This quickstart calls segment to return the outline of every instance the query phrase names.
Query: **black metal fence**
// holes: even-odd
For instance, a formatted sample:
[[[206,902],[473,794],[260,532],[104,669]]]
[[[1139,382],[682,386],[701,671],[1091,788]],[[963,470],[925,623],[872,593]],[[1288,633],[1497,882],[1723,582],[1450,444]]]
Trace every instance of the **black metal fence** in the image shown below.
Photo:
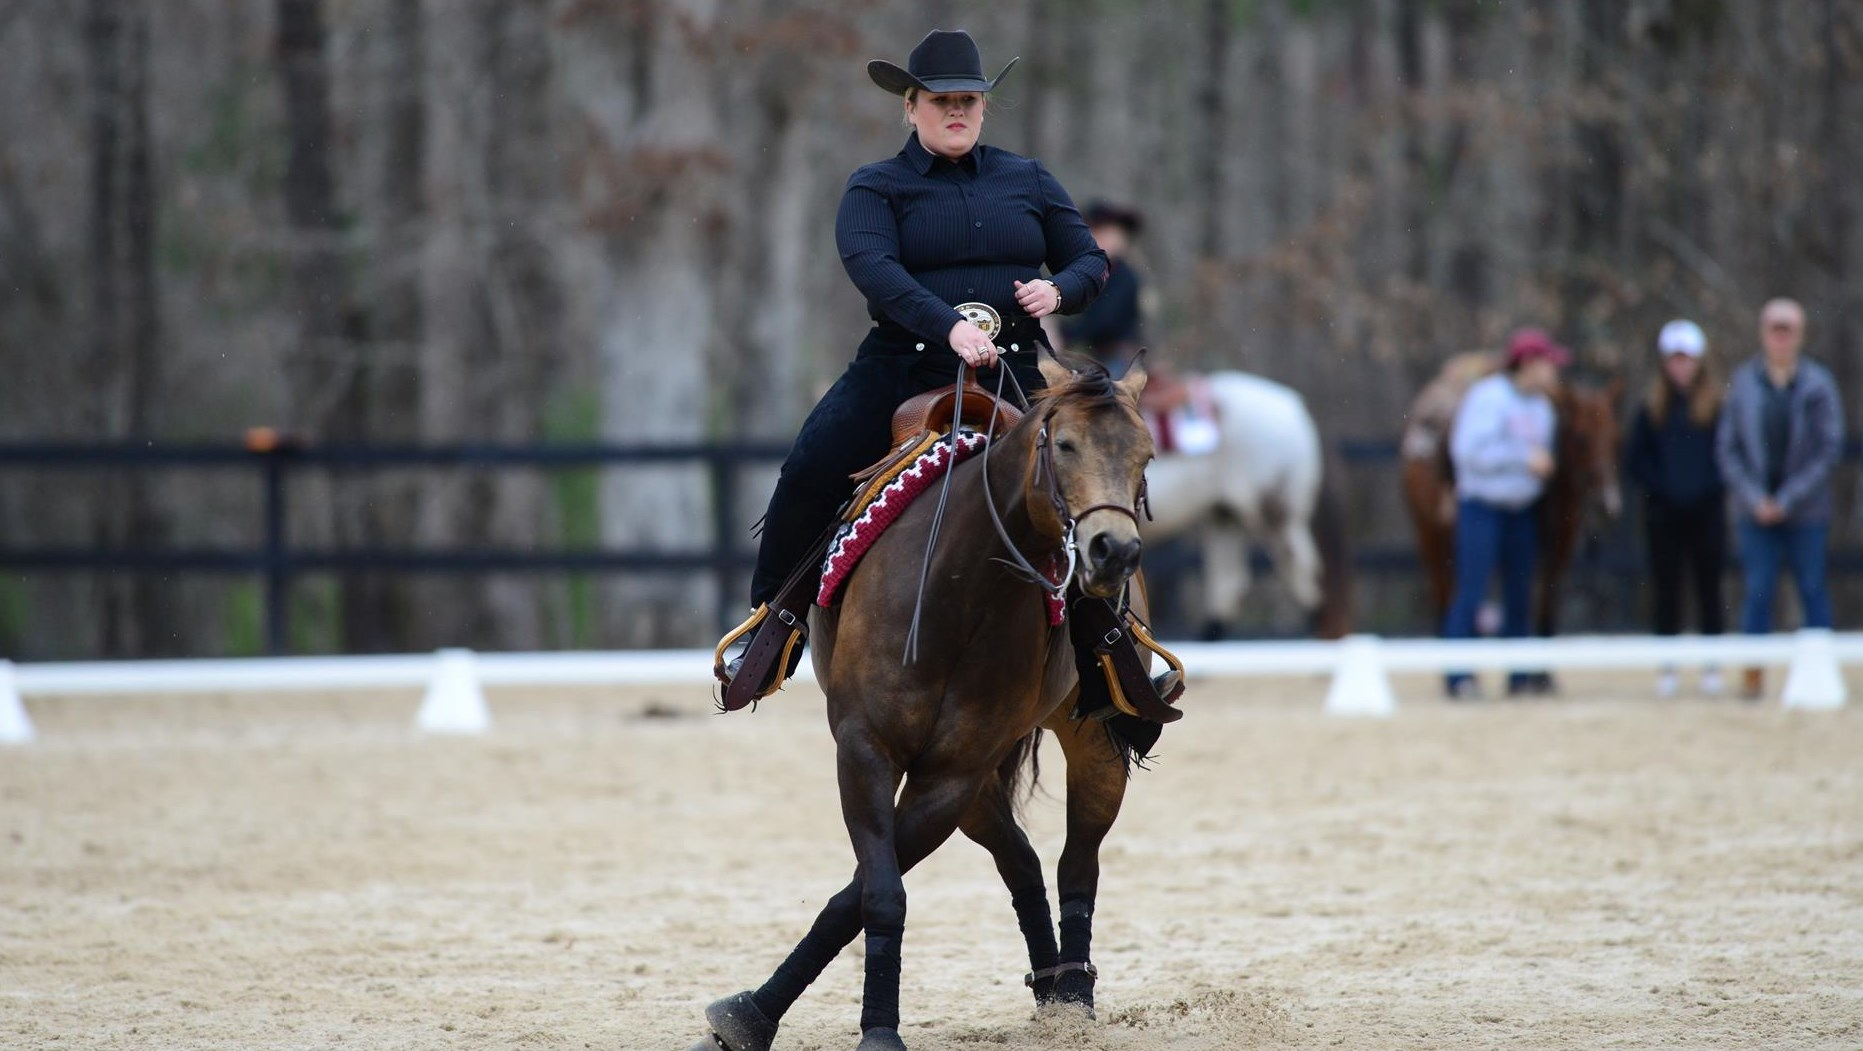
[[[177,547],[164,549],[79,547],[0,547],[0,567],[13,571],[250,574],[263,578],[265,640],[270,653],[285,652],[288,638],[292,579],[304,573],[374,571],[457,574],[502,572],[643,574],[710,571],[726,595],[749,566],[752,555],[734,540],[740,535],[739,473],[780,461],[788,447],[774,444],[611,445],[605,444],[390,446],[316,446],[275,439],[261,430],[242,444],[130,444],[28,443],[0,444],[0,470],[57,471],[215,469],[259,474],[263,490],[261,538],[256,547]],[[351,473],[397,468],[591,469],[656,464],[700,464],[709,477],[713,523],[711,547],[701,553],[640,549],[557,550],[374,548],[319,549],[294,545],[289,535],[288,482],[296,471]],[[1606,542],[1581,553],[1574,568],[1579,575],[1624,574],[1642,565],[1628,528],[1620,525]],[[1410,547],[1387,539],[1382,545],[1354,544],[1354,569],[1363,574],[1415,574],[1420,567]],[[1389,464],[1398,456],[1395,442],[1341,442],[1336,451],[1348,466]],[[1832,573],[1863,573],[1863,551],[1833,550]],[[1155,575],[1185,573],[1195,565],[1182,551],[1149,567]],[[1858,441],[1847,442],[1846,460],[1857,459]],[[1257,572],[1268,569],[1257,552]]]
[[[314,446],[262,437],[239,444],[170,445],[38,443],[0,444],[0,469],[149,471],[204,468],[255,472],[263,485],[261,541],[256,548],[117,549],[90,547],[0,547],[0,568],[23,571],[253,574],[263,577],[265,637],[269,653],[285,653],[290,635],[290,592],[293,578],[304,573],[375,571],[464,574],[499,572],[554,573],[630,573],[713,572],[726,592],[752,558],[732,541],[739,531],[738,478],[741,469],[781,461],[788,446],[767,444],[625,446],[604,444],[391,446]],[[714,542],[702,553],[638,549],[558,550],[371,548],[317,549],[293,545],[288,531],[290,475],[302,471],[355,472],[395,468],[586,469],[633,465],[704,464],[710,483]]]

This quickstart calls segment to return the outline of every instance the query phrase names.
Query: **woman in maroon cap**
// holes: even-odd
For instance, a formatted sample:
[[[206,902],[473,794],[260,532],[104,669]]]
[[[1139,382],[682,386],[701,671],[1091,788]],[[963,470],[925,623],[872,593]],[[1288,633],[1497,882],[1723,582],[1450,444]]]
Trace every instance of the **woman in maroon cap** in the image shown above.
[[[1559,370],[1570,361],[1570,354],[1542,330],[1523,327],[1510,336],[1505,369],[1474,384],[1460,403],[1453,426],[1450,451],[1455,471],[1458,508],[1455,536],[1455,587],[1443,627],[1444,638],[1473,638],[1477,613],[1494,571],[1501,572],[1503,637],[1527,637],[1538,540],[1535,506],[1554,467],[1555,412],[1549,397],[1559,383]],[[1465,671],[1449,673],[1444,686],[1452,698],[1479,697],[1478,682]],[[1524,681],[1518,674],[1509,678],[1510,694]]]

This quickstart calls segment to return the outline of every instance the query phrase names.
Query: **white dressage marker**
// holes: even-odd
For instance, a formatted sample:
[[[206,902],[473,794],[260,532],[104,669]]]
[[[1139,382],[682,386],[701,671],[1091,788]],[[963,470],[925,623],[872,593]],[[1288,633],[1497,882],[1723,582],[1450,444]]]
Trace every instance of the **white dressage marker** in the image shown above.
[[[0,659],[0,744],[20,744],[29,743],[35,739],[35,730],[25,709],[18,688],[13,664],[10,660]]]
[[[436,654],[434,675],[427,689],[417,716],[417,725],[422,731],[440,734],[483,734],[490,728],[491,720],[478,675],[476,656],[470,649],[441,649]]]
[[[1339,662],[1324,702],[1324,712],[1333,715],[1390,717],[1398,706],[1384,666],[1378,637],[1370,635],[1350,635],[1338,644]]]
[[[1807,629],[1797,633],[1782,696],[1783,707],[1813,710],[1831,710],[1844,706],[1847,694],[1829,629]]]

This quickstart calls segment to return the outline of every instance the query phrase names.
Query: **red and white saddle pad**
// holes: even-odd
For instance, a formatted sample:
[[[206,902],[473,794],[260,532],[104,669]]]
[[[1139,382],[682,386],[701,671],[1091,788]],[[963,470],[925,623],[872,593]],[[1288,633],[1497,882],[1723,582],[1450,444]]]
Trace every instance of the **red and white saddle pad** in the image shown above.
[[[856,566],[878,538],[919,496],[931,488],[956,464],[981,451],[988,443],[988,437],[980,432],[961,430],[954,445],[948,438],[941,439],[881,490],[857,517],[842,524],[831,542],[824,560],[816,604],[825,608],[831,605]],[[1064,602],[1051,596],[1048,601],[1049,621],[1052,626],[1062,623],[1065,609]]]
[[[1151,431],[1157,451],[1161,454],[1201,455],[1213,452],[1220,446],[1221,435],[1216,405],[1207,378],[1200,376],[1187,378],[1184,400],[1164,411],[1146,410],[1143,414],[1148,427]]]

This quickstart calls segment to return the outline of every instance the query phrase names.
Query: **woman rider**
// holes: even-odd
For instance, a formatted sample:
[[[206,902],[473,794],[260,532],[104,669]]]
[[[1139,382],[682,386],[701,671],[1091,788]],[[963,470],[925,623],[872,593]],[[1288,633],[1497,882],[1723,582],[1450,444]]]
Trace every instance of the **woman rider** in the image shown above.
[[[989,94],[1015,64],[1013,59],[995,79],[985,79],[979,50],[967,32],[934,30],[912,50],[905,68],[880,59],[868,63],[869,76],[882,88],[903,98],[905,123],[913,130],[898,155],[857,169],[848,182],[836,221],[836,242],[849,277],[866,297],[873,324],[854,360],[809,415],[792,446],[767,509],[752,585],[752,606],[774,605],[784,584],[852,492],[851,476],[891,451],[891,415],[902,400],[954,382],[960,360],[978,371],[979,382],[994,390],[1003,366],[1031,393],[1043,385],[1036,363],[1038,345],[1047,344],[1038,320],[1050,314],[1079,312],[1102,290],[1109,265],[1065,190],[1038,161],[978,143]],[[729,688],[743,657],[724,671],[729,708],[769,693],[780,669],[772,665],[752,692]],[[974,301],[989,305],[1002,319],[1001,332],[989,335],[955,308]],[[758,624],[758,633],[800,631],[772,616]],[[806,602],[784,603],[796,616],[806,616]]]

